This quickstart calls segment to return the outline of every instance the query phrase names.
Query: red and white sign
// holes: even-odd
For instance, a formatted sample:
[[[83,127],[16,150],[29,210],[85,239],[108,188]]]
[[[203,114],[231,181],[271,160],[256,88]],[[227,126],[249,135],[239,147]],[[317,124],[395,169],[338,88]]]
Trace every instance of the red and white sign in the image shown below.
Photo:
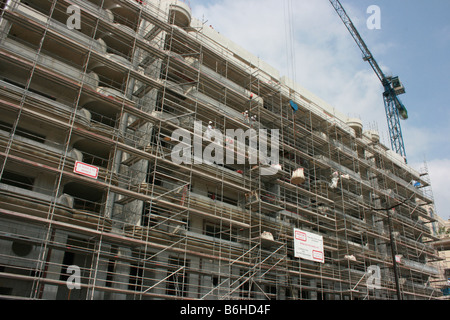
[[[324,259],[323,252],[314,250],[312,252],[313,259],[316,261],[321,261],[321,263]]]
[[[306,233],[299,230],[296,230],[295,233],[295,239],[301,241],[307,241],[307,237]]]
[[[98,177],[99,168],[91,165],[86,164],[82,162],[76,161],[75,165],[74,170],[75,173],[89,177],[95,179],[99,178]]]
[[[323,241],[323,236],[319,236],[319,235],[297,229],[294,229],[294,254],[296,258],[300,258],[311,261],[323,263],[325,262],[324,256]]]

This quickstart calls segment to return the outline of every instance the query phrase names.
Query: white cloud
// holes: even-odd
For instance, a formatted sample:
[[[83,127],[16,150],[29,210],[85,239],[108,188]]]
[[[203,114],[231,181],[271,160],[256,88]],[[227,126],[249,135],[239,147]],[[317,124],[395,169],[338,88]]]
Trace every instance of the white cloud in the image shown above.
[[[450,190],[449,186],[450,180],[450,159],[439,159],[433,160],[427,162],[428,167],[431,180],[432,187],[433,193],[435,200],[436,210],[439,216],[440,216],[444,219],[450,219],[450,211],[447,205],[450,201]]]
[[[423,161],[424,157],[430,159],[429,155],[434,153],[436,160],[448,158],[448,144],[449,146],[448,137],[449,128],[442,128],[438,131],[436,127],[428,126],[420,126],[420,127],[409,122],[402,122],[402,127],[408,159],[412,162],[416,162]]]
[[[327,1],[294,1],[291,8],[288,0],[277,1],[273,0],[228,0],[193,7],[194,14],[207,20],[206,25],[212,25],[219,32],[279,70],[282,75],[292,76],[294,72],[288,68],[296,62],[295,81],[345,114],[352,117],[360,117],[363,123],[377,123],[381,130],[386,130],[381,84],[367,62],[362,61],[360,52],[353,39],[332,7]],[[295,53],[295,61],[288,60],[289,42],[293,41]],[[289,37],[290,20],[294,30],[293,38]],[[365,19],[355,19],[355,24],[365,24]],[[349,6],[346,11],[351,12],[357,11]],[[361,17],[365,17],[365,12],[360,12]]]

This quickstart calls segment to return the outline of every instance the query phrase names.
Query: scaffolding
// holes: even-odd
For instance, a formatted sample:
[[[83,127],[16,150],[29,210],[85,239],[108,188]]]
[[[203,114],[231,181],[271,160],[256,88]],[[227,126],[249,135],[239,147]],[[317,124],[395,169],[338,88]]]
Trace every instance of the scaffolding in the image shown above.
[[[248,58],[220,43],[221,35],[191,17],[189,5],[183,1],[167,0],[140,1],[124,0],[9,0],[1,1],[0,40],[0,162],[0,295],[24,299],[271,299],[347,300],[352,299],[397,299],[427,299],[434,299],[441,295],[427,284],[437,271],[426,262],[439,258],[434,248],[423,240],[435,240],[429,226],[434,220],[424,207],[433,200],[409,182],[414,180],[427,187],[427,181],[379,142],[376,132],[363,132],[359,121],[344,121],[325,110],[288,81],[267,70],[256,58]],[[250,163],[251,146],[230,149],[234,157],[246,159],[243,164],[199,163],[194,147],[181,149],[192,160],[176,164],[172,156],[177,147],[185,145],[172,134],[179,131],[199,142],[202,151],[211,146],[211,140],[202,133],[210,130],[253,130],[259,135],[259,129],[280,130],[278,173],[264,176],[261,170],[267,163]],[[324,264],[294,257],[294,227],[324,236]],[[82,16],[79,29],[67,28],[68,7],[76,5]],[[69,267],[74,265],[81,268],[80,289],[68,289]],[[373,289],[366,283],[371,265],[381,269],[380,288]],[[75,169],[79,163],[95,171],[95,178]],[[299,184],[291,178],[300,168],[303,175]]]

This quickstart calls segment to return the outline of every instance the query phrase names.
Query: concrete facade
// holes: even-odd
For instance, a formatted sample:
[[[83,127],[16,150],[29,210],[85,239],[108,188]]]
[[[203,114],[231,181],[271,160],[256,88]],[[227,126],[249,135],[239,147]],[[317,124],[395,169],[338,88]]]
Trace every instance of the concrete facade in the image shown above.
[[[378,133],[364,130],[359,119],[350,119],[249,52],[192,17],[189,6],[182,1],[82,0],[63,1],[41,0],[1,0],[0,47],[0,295],[17,298],[48,299],[292,299],[329,300],[376,299],[402,299],[438,299],[442,293],[427,284],[439,273],[428,261],[440,258],[428,241],[438,239],[430,232],[430,223],[434,221],[425,208],[433,200],[410,182],[428,183],[399,156],[380,143]],[[262,164],[175,164],[170,155],[178,143],[171,134],[180,128],[194,136],[196,121],[207,132],[210,121],[215,130],[280,130],[279,162],[264,165],[277,167],[276,175],[261,175]],[[294,257],[294,227],[323,236],[323,264]],[[80,29],[68,29],[69,5],[80,9]],[[70,265],[80,268],[80,289],[68,289]],[[96,172],[95,178],[74,170],[78,162]],[[377,288],[370,287],[373,267],[380,271]],[[249,158],[249,146],[232,152]],[[294,183],[293,174],[302,168],[302,182]],[[208,148],[212,142],[203,135],[201,148]]]

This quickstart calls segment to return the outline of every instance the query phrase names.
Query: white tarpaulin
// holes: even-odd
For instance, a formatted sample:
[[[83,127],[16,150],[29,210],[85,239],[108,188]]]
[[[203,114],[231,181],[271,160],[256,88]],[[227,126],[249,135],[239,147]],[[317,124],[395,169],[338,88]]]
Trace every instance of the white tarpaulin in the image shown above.
[[[309,232],[303,231],[299,229],[294,229],[294,254],[296,258],[300,258],[316,262],[324,263],[323,237]]]

